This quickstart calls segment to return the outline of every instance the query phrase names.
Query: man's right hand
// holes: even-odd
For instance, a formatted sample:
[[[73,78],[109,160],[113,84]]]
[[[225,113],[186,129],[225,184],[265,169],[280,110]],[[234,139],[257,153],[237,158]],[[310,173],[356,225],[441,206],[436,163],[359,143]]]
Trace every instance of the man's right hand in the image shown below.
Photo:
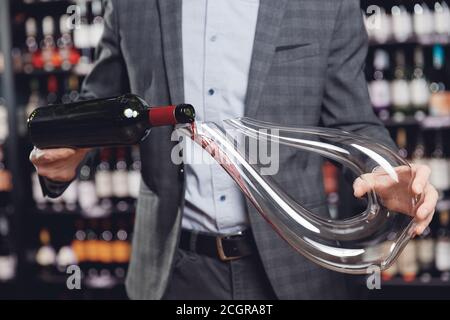
[[[81,161],[83,160],[90,149],[74,149],[68,148],[48,149],[42,150],[35,147],[30,154],[30,160],[36,168],[38,174],[53,181],[62,182],[71,182],[75,177],[77,168]]]

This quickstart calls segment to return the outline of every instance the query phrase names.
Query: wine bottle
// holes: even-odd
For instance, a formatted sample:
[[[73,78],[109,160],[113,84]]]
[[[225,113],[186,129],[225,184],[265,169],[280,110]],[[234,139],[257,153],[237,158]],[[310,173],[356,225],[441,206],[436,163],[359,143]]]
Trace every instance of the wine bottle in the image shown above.
[[[129,196],[133,198],[133,199],[137,199],[139,195],[139,191],[141,174],[141,167],[140,152],[138,146],[133,146],[131,152],[131,154],[132,162],[128,172],[128,188]]]
[[[47,199],[44,195],[40,184],[39,177],[38,173],[35,171],[33,171],[31,176],[32,190],[32,197],[38,210],[45,210],[47,206]]]
[[[74,47],[70,28],[69,23],[70,17],[67,15],[62,15],[60,18],[60,37],[57,41],[57,45],[59,49],[59,53],[61,57],[62,61],[61,68],[66,71],[71,69],[73,66],[78,64],[80,57],[80,53]]]
[[[399,147],[399,151],[398,152],[401,157],[406,159],[408,158],[407,139],[407,133],[405,129],[406,128],[399,128],[397,132],[396,141],[397,146]]]
[[[437,190],[444,191],[450,188],[450,174],[448,165],[447,160],[444,153],[444,147],[443,142],[442,131],[440,130],[436,132],[436,143],[435,148],[432,154],[432,157],[429,162],[429,166],[431,170],[430,178],[430,182]]]
[[[411,104],[414,110],[416,118],[422,118],[425,114],[427,112],[430,94],[429,89],[429,85],[424,75],[424,55],[422,47],[417,47],[414,52],[414,68],[413,79],[411,80],[410,87]]]
[[[42,27],[44,38],[41,45],[42,49],[42,55],[44,63],[44,70],[49,72],[61,66],[62,62],[58,49],[57,51],[54,36],[54,20],[52,16],[48,16],[43,18],[42,23]]]
[[[403,250],[398,259],[398,270],[402,277],[405,282],[410,282],[416,279],[419,267],[418,265],[416,249],[416,240],[410,240],[406,246]]]
[[[112,185],[113,195],[117,198],[125,198],[129,196],[128,187],[128,175],[127,164],[126,159],[125,148],[116,148],[116,155],[114,169],[112,173]]]
[[[411,14],[407,11],[406,7],[402,5],[398,6],[397,5],[392,7],[391,11],[392,15],[392,21],[393,35],[395,40],[399,42],[404,42],[411,38],[413,31],[413,24]]]
[[[389,55],[385,50],[379,49],[374,52],[373,67],[374,68],[373,79],[369,85],[369,91],[372,104],[374,109],[377,114],[381,119],[386,120],[389,118],[389,108],[391,104],[391,98],[389,80],[387,76],[387,72],[389,68]]]
[[[444,280],[449,280],[450,272],[450,236],[449,223],[450,217],[448,211],[441,211],[439,217],[439,223],[440,225],[437,231],[436,246],[435,250],[436,260],[436,270],[440,273],[440,277]]]
[[[116,231],[114,235],[112,245],[113,259],[115,266],[115,272],[116,276],[121,277],[124,273],[126,266],[129,262],[130,257],[131,253],[131,247],[129,235],[126,228],[126,224],[124,220],[119,220],[116,227]]]
[[[392,35],[392,29],[391,16],[387,14],[384,8],[380,8],[380,12],[377,17],[374,18],[379,20],[378,21],[378,26],[371,28],[374,30],[371,30],[370,34],[374,40],[378,43],[384,43],[388,41],[391,37]]]
[[[417,241],[417,256],[419,264],[420,270],[420,277],[421,281],[425,282],[429,282],[432,277],[435,258],[435,242],[432,235],[432,231],[430,227],[427,227],[423,233]]]
[[[431,37],[433,30],[433,15],[430,10],[426,3],[421,4],[417,3],[414,6],[414,10],[413,21],[414,31],[417,37],[421,43],[428,43],[431,41]]]
[[[434,7],[434,29],[435,33],[438,37],[438,42],[440,43],[448,40],[448,38],[450,31],[450,10],[446,2],[442,1],[443,2],[435,2]],[[444,41],[439,41],[442,39]]]
[[[12,280],[16,274],[16,256],[12,251],[12,247],[10,237],[10,227],[9,222],[6,215],[4,215],[0,210],[0,283]]]
[[[416,164],[417,165],[427,165],[429,161],[429,160],[426,156],[426,152],[424,142],[423,133],[419,132],[418,134],[417,141],[415,148],[412,154],[412,163]]]
[[[112,243],[113,235],[111,231],[111,223],[108,217],[100,222],[100,241],[98,246],[99,262],[110,267],[113,262]]]
[[[62,200],[64,201],[65,209],[69,211],[74,211],[77,209],[78,195],[78,181],[73,181],[67,188],[61,196]]]
[[[433,94],[438,92],[445,91],[446,89],[447,75],[445,69],[445,50],[442,45],[434,45],[432,51],[432,69],[430,72],[430,89]]]
[[[95,209],[96,205],[98,204],[98,200],[96,192],[91,168],[87,165],[83,165],[80,170],[78,185],[78,189],[79,203],[80,206],[83,211],[84,215],[92,217],[97,215],[99,213]]]
[[[407,76],[406,68],[405,55],[403,51],[398,50],[395,55],[396,66],[395,69],[395,78],[391,84],[391,88],[392,104],[396,115],[394,116],[409,114],[410,101],[409,82]]]
[[[38,250],[36,254],[36,262],[40,267],[42,276],[48,276],[55,272],[56,260],[56,252],[54,248],[51,244],[51,240],[50,233],[47,229],[42,229],[39,235],[41,246]]]
[[[26,73],[31,73],[35,69],[41,69],[44,67],[44,63],[41,52],[39,49],[37,38],[37,23],[35,18],[30,17],[26,20],[25,24],[26,36],[26,47],[25,52],[23,56],[23,71]]]
[[[75,221],[75,233],[74,235],[71,243],[71,247],[76,257],[77,262],[81,269],[84,267],[84,263],[87,261],[86,244],[86,235],[85,226],[83,220],[80,219]]]
[[[77,262],[77,258],[71,246],[62,246],[59,250],[57,255],[56,258],[56,265],[59,272],[65,273],[67,269],[67,267],[71,265],[75,265]]]
[[[90,25],[90,46],[94,48],[97,47],[103,33],[104,27],[104,20],[102,16],[103,12],[103,8],[102,1],[100,0],[93,0],[91,3],[91,10],[93,17],[92,21]]]
[[[39,108],[33,111],[28,120],[28,128],[33,145],[39,148],[76,147],[89,147],[136,144],[148,134],[149,128],[158,126],[173,125],[179,123],[193,123],[195,116],[195,112],[193,106],[186,104],[182,104],[175,106],[157,107],[149,108],[145,101],[133,94],[127,94],[119,97],[78,102],[64,105],[56,105]]]
[[[57,77],[55,75],[51,75],[48,77],[47,84],[47,103],[50,105],[56,103],[58,100],[58,96],[59,86]]]
[[[103,148],[100,152],[100,161],[97,167],[95,175],[95,184],[97,196],[99,200],[101,208],[106,212],[110,211],[112,207],[112,203],[111,199],[113,194],[112,185],[112,175],[110,165],[110,161],[111,149],[107,148]]]

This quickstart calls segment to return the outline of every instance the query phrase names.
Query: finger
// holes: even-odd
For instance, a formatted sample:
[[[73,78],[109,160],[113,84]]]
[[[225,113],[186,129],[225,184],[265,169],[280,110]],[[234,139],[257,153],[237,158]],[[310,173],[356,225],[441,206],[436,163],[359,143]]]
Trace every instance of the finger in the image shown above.
[[[438,193],[434,187],[430,184],[428,183],[425,188],[424,193],[424,197],[423,201],[419,206],[417,209],[416,213],[416,217],[419,221],[427,219],[427,217],[433,214],[437,203],[438,197]]]
[[[53,149],[49,149],[43,150],[35,148],[32,153],[30,157],[33,164],[38,165],[47,164],[66,159],[72,156],[76,153],[76,149],[65,148]]]
[[[420,235],[422,234],[427,227],[431,222],[433,217],[433,214],[430,214],[426,219],[418,223],[417,224],[414,230],[415,234]]]
[[[367,193],[372,189],[370,182],[367,179],[367,177],[361,178],[362,177],[358,177],[354,182],[353,186],[354,192],[354,196],[358,198],[363,196]]]
[[[431,172],[428,166],[422,165],[418,165],[414,167],[416,172],[412,185],[412,189],[415,194],[418,195],[422,193],[427,185],[429,177]]]

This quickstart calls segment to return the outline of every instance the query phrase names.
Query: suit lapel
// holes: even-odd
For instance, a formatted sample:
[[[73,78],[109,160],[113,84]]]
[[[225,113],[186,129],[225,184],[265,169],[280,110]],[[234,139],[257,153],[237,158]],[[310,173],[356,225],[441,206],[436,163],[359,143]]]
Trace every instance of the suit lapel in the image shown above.
[[[183,67],[182,42],[182,32],[181,28],[182,20],[182,9],[181,0],[158,0],[158,2],[160,13],[162,37],[164,62],[166,71],[169,88],[171,103],[176,104],[183,103],[184,98]]]
[[[288,0],[260,0],[260,4],[255,34],[255,38],[253,47],[252,60],[250,68],[245,105],[246,105],[245,116],[254,117],[257,111],[266,76],[269,70],[273,56],[275,52],[276,40],[284,14],[285,6]]]

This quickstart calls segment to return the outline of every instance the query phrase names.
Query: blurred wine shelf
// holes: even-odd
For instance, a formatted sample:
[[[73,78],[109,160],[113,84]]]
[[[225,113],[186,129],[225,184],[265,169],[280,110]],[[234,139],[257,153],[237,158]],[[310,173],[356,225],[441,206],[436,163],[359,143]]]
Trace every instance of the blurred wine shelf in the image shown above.
[[[87,164],[81,170],[79,179],[58,199],[52,201],[43,197],[36,174],[27,157],[31,149],[26,130],[27,115],[37,106],[76,100],[83,80],[95,61],[95,49],[103,29],[103,5],[101,0],[53,1],[0,0],[0,153],[0,245],[0,298],[98,299],[113,299],[126,298],[123,284],[129,260],[135,207],[140,177],[140,160],[137,148],[102,149],[92,154]],[[370,41],[365,72],[369,85],[369,92],[374,111],[384,123],[399,147],[400,154],[413,163],[425,163],[432,168],[431,182],[439,189],[440,197],[435,217],[424,235],[410,242],[389,274],[392,280],[382,282],[382,289],[371,292],[377,298],[449,296],[450,283],[445,277],[450,271],[450,229],[449,222],[450,200],[450,118],[450,18],[449,1],[411,0],[362,0],[361,7],[366,14],[365,20]],[[324,163],[324,182],[331,214],[336,217],[339,212],[356,212],[354,202],[345,195],[353,193],[343,187],[341,174],[329,163]],[[69,264],[78,264],[83,274],[82,290],[67,290],[64,269]],[[70,6],[76,4],[81,15],[77,29],[69,24]]]

